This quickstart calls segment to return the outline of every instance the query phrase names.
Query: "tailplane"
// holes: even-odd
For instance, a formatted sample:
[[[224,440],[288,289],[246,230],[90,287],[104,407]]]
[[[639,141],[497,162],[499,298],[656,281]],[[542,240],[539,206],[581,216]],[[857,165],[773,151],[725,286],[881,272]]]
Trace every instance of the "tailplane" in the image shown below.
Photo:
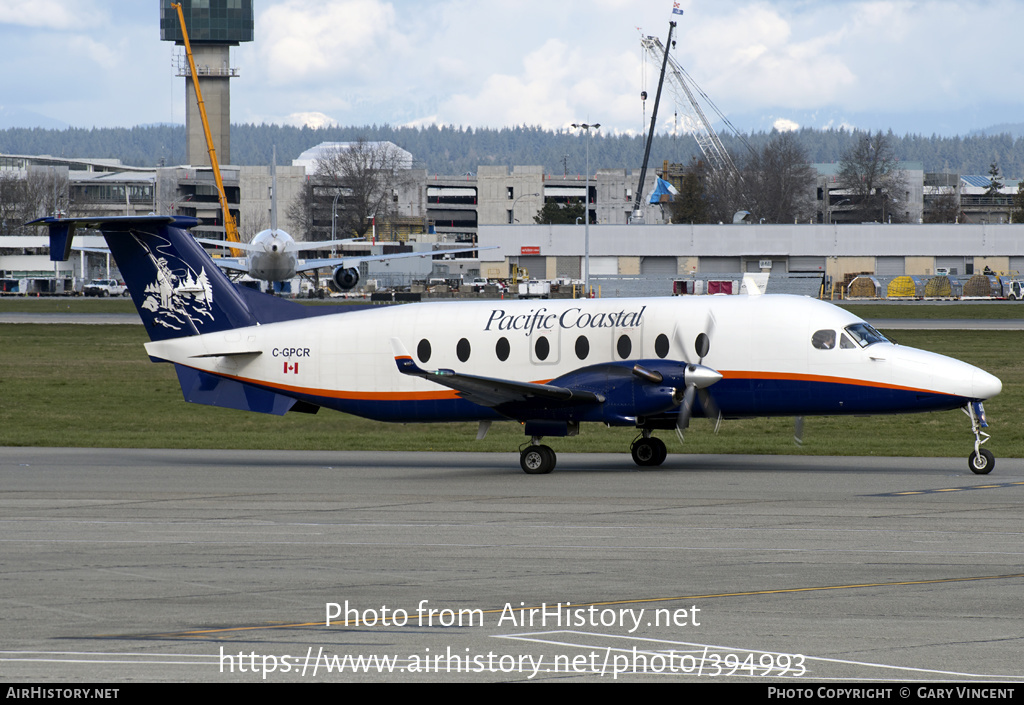
[[[142,216],[137,217],[85,218],[41,218],[29,224],[47,225],[49,229],[51,260],[68,260],[75,231],[81,229],[98,229],[104,237],[122,275],[149,335],[155,341],[227,330],[255,325],[258,321],[245,299],[186,230],[200,222],[193,218],[166,216]]]

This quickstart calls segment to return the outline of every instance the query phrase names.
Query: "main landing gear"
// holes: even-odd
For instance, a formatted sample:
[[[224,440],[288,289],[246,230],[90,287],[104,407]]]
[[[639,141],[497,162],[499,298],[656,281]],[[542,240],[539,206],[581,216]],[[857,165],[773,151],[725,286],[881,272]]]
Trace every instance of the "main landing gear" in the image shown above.
[[[650,467],[659,466],[666,460],[668,452],[665,443],[659,439],[652,436],[650,430],[643,430],[641,436],[634,440],[630,448],[633,460],[638,466],[645,467]]]
[[[521,451],[521,468],[528,474],[548,474],[552,472],[556,465],[557,459],[555,452],[549,447],[539,443],[541,437],[534,437],[531,444]]]
[[[991,435],[981,430],[988,427],[982,404],[978,402],[972,402],[961,409],[971,419],[972,429],[975,436],[974,450],[970,455],[968,460],[971,471],[976,474],[983,475],[990,473],[995,464],[995,457],[990,451],[981,448],[981,445],[989,440]]]
[[[554,470],[557,460],[555,452],[549,447],[540,443],[541,436],[534,436],[530,444],[521,450],[520,464],[523,471],[528,474],[549,474]],[[652,436],[650,430],[644,430],[641,435],[633,442],[630,449],[634,462],[640,467],[652,467],[659,466],[666,460],[668,452],[665,443],[659,439]]]

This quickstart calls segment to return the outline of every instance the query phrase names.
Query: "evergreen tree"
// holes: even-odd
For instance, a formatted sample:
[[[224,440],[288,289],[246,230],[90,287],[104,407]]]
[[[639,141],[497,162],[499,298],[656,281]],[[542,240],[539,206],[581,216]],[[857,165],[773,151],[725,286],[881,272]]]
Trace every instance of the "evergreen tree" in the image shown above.
[[[997,162],[992,162],[989,168],[988,175],[990,183],[985,193],[986,196],[995,196],[999,195],[1000,191],[1004,184],[1000,176],[999,168]]]
[[[551,201],[547,202],[543,206],[534,217],[535,224],[576,224],[578,219],[586,218],[583,203],[578,199],[571,199],[569,203],[563,204]]]

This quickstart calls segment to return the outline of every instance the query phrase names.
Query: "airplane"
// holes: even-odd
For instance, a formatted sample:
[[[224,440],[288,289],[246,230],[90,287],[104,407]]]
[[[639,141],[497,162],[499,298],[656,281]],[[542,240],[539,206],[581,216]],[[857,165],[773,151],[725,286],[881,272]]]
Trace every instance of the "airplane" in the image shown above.
[[[272,282],[282,282],[307,273],[330,267],[334,268],[331,279],[340,291],[348,291],[359,283],[359,265],[364,262],[449,255],[478,251],[476,247],[445,249],[426,252],[409,252],[384,255],[352,256],[336,258],[310,259],[299,259],[299,253],[309,250],[323,250],[366,239],[362,238],[350,238],[339,240],[304,242],[297,241],[287,232],[278,228],[276,190],[276,151],[271,167],[271,227],[258,233],[247,243],[201,238],[195,238],[198,242],[211,246],[245,251],[247,255],[243,258],[218,258],[214,261],[221,269],[240,275],[247,274],[254,279]]]
[[[962,409],[970,420],[976,443],[967,463],[974,474],[988,474],[994,466],[994,454],[980,446],[989,439],[983,404],[1002,390],[998,377],[949,357],[894,344],[856,315],[815,298],[751,293],[735,296],[456,302],[428,302],[327,313],[232,284],[186,230],[199,222],[191,217],[147,216],[142,217],[39,219],[32,223],[49,227],[52,260],[68,257],[76,230],[98,228],[106,239],[152,342],[145,345],[151,360],[173,363],[187,402],[280,415],[290,412],[314,413],[322,407],[388,422],[477,421],[481,439],[494,421],[519,421],[528,440],[520,450],[520,467],[528,474],[546,474],[556,468],[556,454],[542,439],[575,435],[586,422],[637,429],[630,451],[640,467],[660,466],[668,456],[665,443],[653,435],[656,431],[684,432],[692,418],[796,417],[798,428],[804,416],[893,414]]]
[[[334,268],[331,278],[340,291],[348,291],[359,283],[359,266],[362,262],[429,257],[479,251],[476,247],[447,249],[430,251],[315,259],[300,259],[299,254],[306,250],[324,250],[338,245],[357,241],[357,238],[315,242],[296,242],[288,232],[273,226],[260,232],[249,243],[231,242],[202,238],[195,238],[199,243],[229,249],[240,249],[249,253],[243,258],[218,258],[213,261],[223,270],[248,275],[255,279],[273,282],[288,281],[296,276],[330,267]]]

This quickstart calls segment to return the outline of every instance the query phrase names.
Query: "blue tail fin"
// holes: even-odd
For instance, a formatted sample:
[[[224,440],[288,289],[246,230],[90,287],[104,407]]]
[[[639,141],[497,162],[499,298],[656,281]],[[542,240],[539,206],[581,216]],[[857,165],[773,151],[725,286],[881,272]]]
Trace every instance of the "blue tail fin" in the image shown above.
[[[49,226],[51,259],[68,259],[75,230],[81,228],[100,229],[122,275],[149,335],[155,341],[214,332],[255,325],[258,321],[243,297],[186,229],[199,223],[193,218],[162,216],[139,217],[40,219],[32,222]]]

